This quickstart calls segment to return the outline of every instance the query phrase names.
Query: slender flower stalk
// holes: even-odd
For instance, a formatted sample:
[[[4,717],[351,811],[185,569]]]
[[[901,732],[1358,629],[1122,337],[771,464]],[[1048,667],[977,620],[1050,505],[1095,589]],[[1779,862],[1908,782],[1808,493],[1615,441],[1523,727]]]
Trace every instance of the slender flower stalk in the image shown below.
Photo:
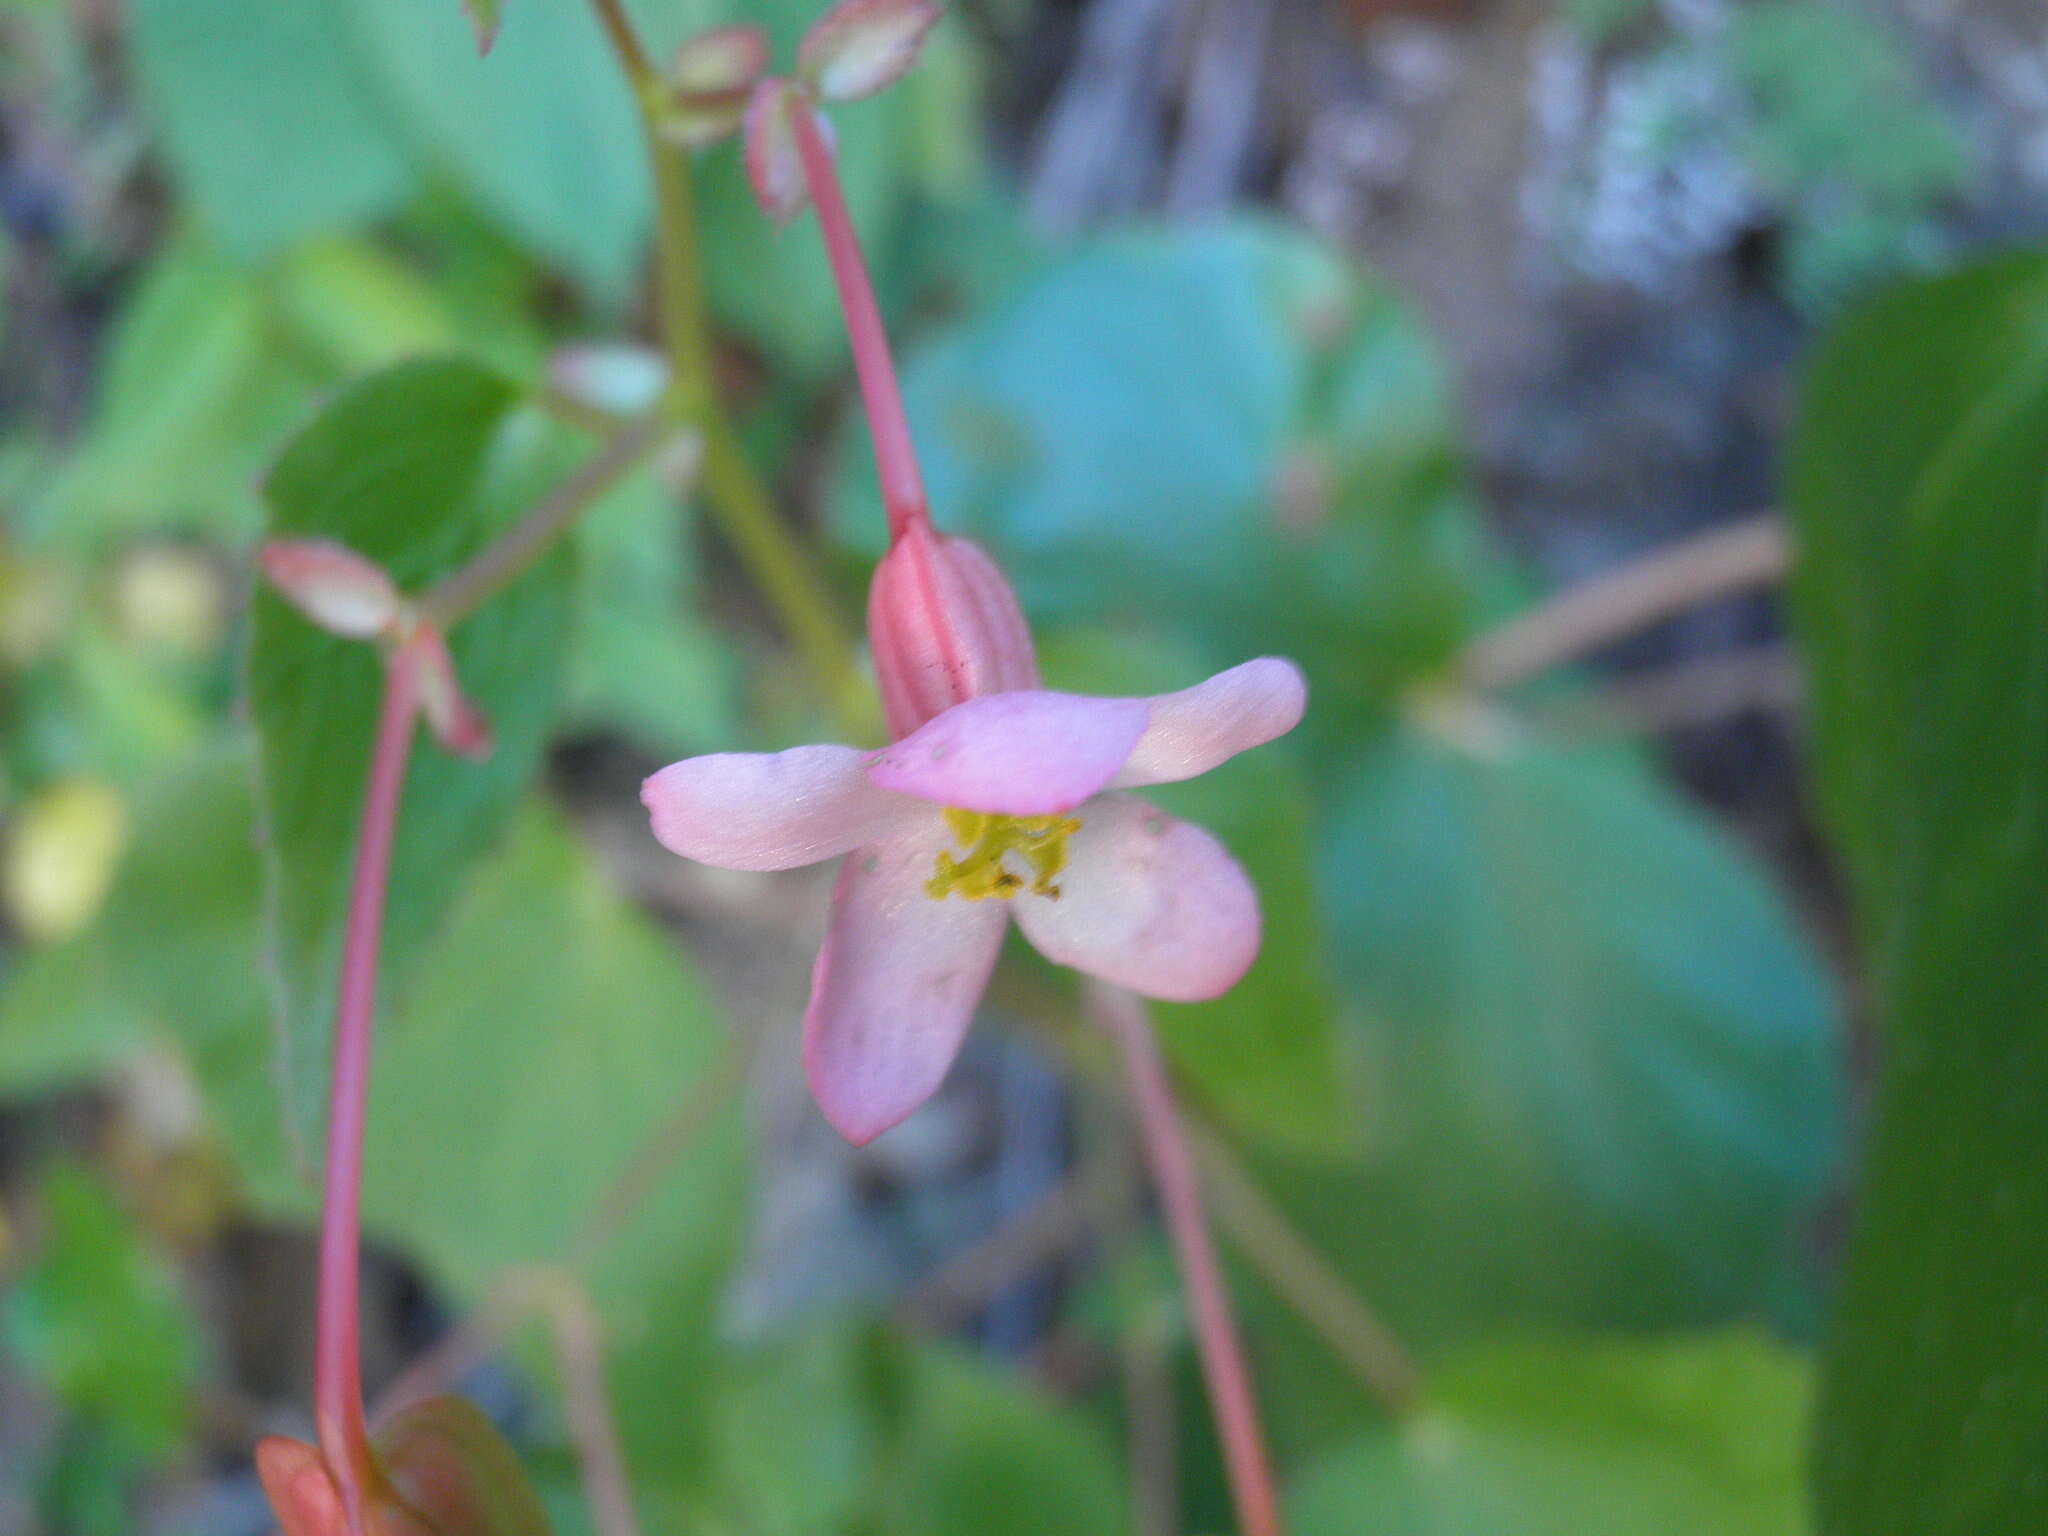
[[[1147,1160],[1163,1207],[1193,1317],[1202,1366],[1242,1536],[1281,1536],[1280,1513],[1251,1380],[1203,1212],[1199,1183],[1149,1017],[1140,999],[1121,989],[1093,983],[1088,990],[1091,1011],[1118,1042],[1124,1058]]]
[[[377,1474],[365,1423],[358,1350],[360,1189],[371,1040],[383,914],[398,807],[414,735],[419,699],[419,672],[412,645],[394,647],[387,660],[384,695],[373,745],[347,914],[334,1029],[319,1256],[314,1387],[315,1418],[321,1452],[338,1481],[351,1536],[362,1536]]]
[[[582,464],[528,512],[461,567],[439,582],[421,602],[422,613],[445,632],[526,571],[588,508],[642,462],[663,442],[666,422],[652,414],[623,426],[589,461]]]
[[[872,435],[880,483],[892,541],[912,523],[929,521],[921,473],[914,453],[887,336],[858,240],[817,111],[801,93],[791,91],[785,100],[811,201],[814,206],[843,309],[849,342]]]
[[[840,725],[854,735],[871,730],[871,715],[856,703],[860,693],[854,646],[821,573],[792,531],[748,462],[715,384],[711,333],[699,260],[691,151],[664,130],[663,113],[668,110],[666,85],[618,0],[591,0],[632,94],[646,141],[655,198],[655,274],[657,320],[670,374],[669,389],[657,409],[698,428],[704,440],[703,487],[707,506],[752,581],[775,612]]]

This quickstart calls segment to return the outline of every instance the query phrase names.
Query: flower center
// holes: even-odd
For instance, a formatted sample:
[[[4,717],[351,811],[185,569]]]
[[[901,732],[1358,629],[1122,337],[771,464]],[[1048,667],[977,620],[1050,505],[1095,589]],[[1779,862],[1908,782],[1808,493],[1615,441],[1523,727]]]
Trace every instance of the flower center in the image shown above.
[[[1053,880],[1067,862],[1066,841],[1082,825],[1075,817],[1020,817],[944,807],[943,816],[964,853],[958,856],[943,850],[937,854],[934,877],[925,884],[925,893],[935,900],[956,894],[968,900],[1013,896],[1026,887],[1026,878],[1005,866],[1005,855],[1015,852],[1028,872],[1030,892],[1057,899],[1062,892]]]

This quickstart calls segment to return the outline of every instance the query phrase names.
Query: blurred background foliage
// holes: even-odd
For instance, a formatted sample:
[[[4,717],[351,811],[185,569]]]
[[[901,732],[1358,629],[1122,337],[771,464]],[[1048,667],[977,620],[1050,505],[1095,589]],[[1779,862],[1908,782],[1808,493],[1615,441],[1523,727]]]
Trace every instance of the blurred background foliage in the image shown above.
[[[2048,230],[2048,36],[2027,6],[1696,0],[960,0],[911,78],[837,120],[847,189],[905,357],[908,403],[941,523],[984,541],[1017,580],[1053,687],[1152,692],[1259,652],[1299,658],[1313,707],[1295,738],[1160,798],[1215,830],[1253,871],[1268,913],[1265,953],[1228,998],[1159,1010],[1165,1047],[1228,1180],[1239,1295],[1299,1536],[2025,1531],[2043,1522],[2044,998],[2040,536],[2048,477],[2048,280],[2037,257],[1978,262],[1983,245]],[[582,5],[514,0],[485,60],[453,0],[0,0],[0,1384],[0,1530],[176,1536],[267,1530],[246,1452],[259,1432],[304,1432],[311,1287],[307,1154],[374,680],[371,665],[251,591],[248,556],[264,528],[323,531],[424,582],[528,506],[592,441],[545,410],[561,348],[645,337],[646,160],[629,100]],[[485,768],[420,753],[402,820],[367,1174],[372,1391],[477,1316],[496,1321],[457,1377],[520,1445],[565,1533],[586,1530],[562,1377],[534,1291],[589,1297],[644,1529],[724,1536],[1094,1536],[1225,1529],[1226,1506],[1171,1267],[1134,1191],[1129,1133],[1061,979],[1017,955],[951,1088],[907,1128],[855,1155],[805,1109],[791,1062],[820,888],[684,869],[652,847],[632,787],[675,755],[829,736],[817,696],[689,497],[659,465],[631,476],[455,642],[499,745]],[[883,525],[816,230],[771,231],[725,145],[699,157],[702,260],[744,442],[856,613]],[[1795,646],[1767,597],[1717,601],[1558,667],[1475,681],[1473,648],[1575,582],[1665,541],[1775,506],[1796,525]],[[741,14],[793,45],[811,0],[637,0],[654,51]],[[1394,1387],[1360,1365],[1359,1319],[1401,1341]],[[626,350],[580,356],[631,397],[650,365]],[[1889,1061],[1866,1161],[1858,1126],[1879,1032]]]

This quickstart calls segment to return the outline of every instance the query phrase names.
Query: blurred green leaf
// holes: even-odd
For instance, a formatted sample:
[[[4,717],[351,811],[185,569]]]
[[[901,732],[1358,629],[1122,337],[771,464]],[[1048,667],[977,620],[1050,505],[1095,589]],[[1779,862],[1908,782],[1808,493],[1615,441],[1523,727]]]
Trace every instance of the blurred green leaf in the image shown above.
[[[101,936],[95,930],[60,944],[42,945],[17,956],[0,974],[0,1100],[32,1095],[90,1077],[146,1035],[146,1017],[116,984],[114,963]]]
[[[1109,619],[1134,612],[1184,625],[1220,658],[1280,650],[1297,656],[1310,674],[1314,730],[1339,732],[1407,682],[1444,664],[1469,628],[1487,563],[1455,455],[1442,373],[1421,329],[1387,290],[1353,273],[1331,250],[1279,227],[1248,221],[1198,230],[1136,234],[1100,241],[1051,268],[999,306],[956,328],[916,359],[907,376],[907,401],[941,523],[983,541],[1009,569],[1034,620]],[[838,529],[854,547],[876,548],[883,528],[864,437],[850,432],[839,461]]]
[[[366,1222],[423,1258],[437,1277],[474,1302],[511,1266],[588,1263],[587,1279],[609,1325],[610,1370],[634,1467],[673,1478],[702,1459],[710,1392],[688,1386],[706,1374],[715,1344],[713,1307],[737,1247],[745,1177],[736,1092],[720,1083],[727,1035],[705,991],[672,940],[612,891],[552,818],[529,811],[506,848],[481,871],[380,1042],[364,1177]],[[630,1212],[610,1211],[614,1183],[653,1140],[695,1127],[651,1174]],[[573,1251],[589,1225],[617,1228],[594,1254]]]
[[[193,528],[238,541],[254,527],[260,515],[251,486],[286,426],[303,408],[308,386],[300,371],[279,359],[259,292],[235,266],[190,237],[177,239],[158,257],[125,308],[111,338],[90,430],[35,511],[31,526],[41,539],[92,549],[139,529]]]
[[[6,975],[0,989],[0,1095],[26,1093],[92,1076],[144,1045],[169,1040],[182,1045],[202,1086],[212,1118],[256,1206],[275,1212],[302,1212],[307,1196],[288,1164],[278,1115],[274,1036],[259,941],[262,873],[255,842],[251,760],[240,738],[192,755],[137,791],[132,808],[133,837],[99,925],[75,940],[38,950]]]
[[[366,240],[337,238],[304,243],[276,264],[269,278],[269,296],[281,324],[294,344],[314,354],[332,378],[344,378],[418,354],[446,349],[457,340],[445,305],[430,283],[384,249]]]
[[[329,537],[386,566],[403,589],[417,590],[484,544],[545,489],[560,458],[545,424],[515,411],[512,388],[496,375],[459,360],[402,364],[350,388],[292,440],[265,487],[273,534]],[[306,1128],[317,1126],[333,992],[366,760],[382,683],[372,648],[321,632],[266,589],[254,600],[249,674],[251,707],[260,745],[260,802],[271,855],[273,930],[282,999],[288,1108]],[[485,763],[452,760],[424,742],[414,756],[396,833],[383,965],[386,991],[435,932],[473,861],[500,833],[534,774],[554,714],[570,606],[571,561],[552,554],[460,627],[451,638],[457,674],[494,729],[496,748]]]
[[[1304,1223],[1412,1341],[1433,1346],[1491,1320],[1643,1326],[1714,1320],[1761,1304],[1788,1254],[1793,1219],[1817,1192],[1837,1150],[1836,1010],[1822,965],[1761,873],[1627,754],[1545,747],[1515,735],[1513,724],[1473,718],[1412,727],[1370,754],[1323,825],[1321,883],[1334,963],[1351,988],[1363,1161],[1351,1173],[1290,1176],[1281,1183]]]
[[[1101,1536],[1124,1528],[1123,1481],[1111,1451],[1089,1421],[1044,1399],[1014,1377],[942,1350],[926,1349],[913,1359],[904,1388],[907,1406],[886,1488],[884,1530],[891,1536]]]
[[[575,651],[570,663],[569,715],[580,723],[616,726],[650,749],[672,752],[734,740],[735,646],[699,613],[697,571],[677,499],[649,472],[631,477],[584,516],[574,533],[579,555],[578,614]]]
[[[190,1416],[198,1357],[195,1325],[189,1309],[112,1193],[84,1169],[59,1163],[42,1181],[44,1230],[33,1260],[0,1302],[6,1342],[67,1408],[115,1435],[126,1453],[148,1458],[165,1454],[179,1443]]]
[[[587,5],[535,4],[514,8],[487,57],[480,57],[470,26],[454,5],[405,0],[351,0],[346,9],[404,120],[440,166],[523,242],[604,296],[619,297],[641,258],[649,213],[645,153],[628,90]]]
[[[1642,1536],[1680,1531],[1689,1536],[1797,1536],[1808,1529],[1801,1462],[1807,1392],[1800,1362],[1756,1338],[1729,1335],[1659,1343],[1534,1342],[1497,1346],[1447,1362],[1433,1377],[1429,1400],[1400,1424],[1372,1431],[1310,1469],[1292,1490],[1292,1528],[1300,1536]]]
[[[1877,941],[1896,899],[1898,855],[1923,808],[1911,802],[1905,782],[1906,759],[1876,746],[1891,739],[1924,681],[1901,671],[1895,635],[1899,596],[1914,588],[1915,529],[1941,514],[1931,502],[1966,465],[1979,440],[2036,387],[2048,368],[2048,256],[2026,253],[1991,262],[1949,278],[1898,290],[1849,318],[1811,367],[1786,474],[1803,554],[1791,598],[1813,666],[1810,690],[1818,740],[1817,781],[1865,922]]]
[[[727,1355],[719,1393],[713,1466],[720,1506],[731,1511],[740,1528],[760,1536],[809,1536],[856,1527],[876,1478],[881,1434],[879,1410],[864,1369],[861,1337],[850,1326],[812,1329]],[[801,1434],[788,1433],[795,1423],[804,1426]]]
[[[392,138],[388,105],[360,54],[346,8],[324,0],[269,0],[255,7],[233,0],[137,0],[130,13],[130,34],[138,66],[161,119],[173,167],[214,230],[239,256],[265,256],[309,233],[359,224],[391,209],[409,190],[413,177],[402,148]]]
[[[1762,0],[1731,13],[1724,45],[1737,83],[1751,99],[1754,122],[1747,156],[1766,182],[1797,191],[1825,182],[1844,185],[1881,207],[1900,208],[1963,189],[1969,167],[1964,141],[1913,75],[1911,56],[1876,17],[1824,0]]]
[[[2048,1091],[2048,594],[2048,258],[2012,257],[1886,297],[1844,326],[1814,364],[1792,458],[1791,497],[1800,539],[1795,602],[1814,677],[1819,764],[1831,819],[1852,873],[1884,1038],[1884,1066],[1855,1234],[1825,1363],[1817,1459],[1820,1505],[1828,1530],[1981,1536],[2048,1524],[2048,1376],[2041,1283],[2048,1200],[2038,1109]]]

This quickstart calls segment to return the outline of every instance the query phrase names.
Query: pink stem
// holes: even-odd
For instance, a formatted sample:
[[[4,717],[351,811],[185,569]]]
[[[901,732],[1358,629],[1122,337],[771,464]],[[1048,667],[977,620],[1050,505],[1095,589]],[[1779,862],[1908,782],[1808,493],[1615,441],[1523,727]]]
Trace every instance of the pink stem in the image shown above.
[[[346,923],[334,1027],[319,1254],[314,1386],[315,1418],[322,1455],[339,1483],[352,1534],[361,1536],[375,1474],[365,1422],[358,1353],[360,1180],[379,945],[397,811],[414,733],[419,681],[409,646],[400,645],[387,660],[383,700],[370,761]]]
[[[1125,1058],[1147,1158],[1170,1231],[1194,1321],[1201,1361],[1242,1536],[1281,1536],[1280,1514],[1249,1374],[1207,1228],[1195,1171],[1148,1015],[1139,999],[1118,989],[1098,986],[1089,989],[1098,1017],[1118,1039]]]
[[[908,429],[889,344],[859,243],[837,176],[833,155],[820,129],[817,112],[807,99],[797,94],[788,108],[805,177],[816,212],[841,302],[875,451],[879,478],[892,541],[914,523],[929,519],[924,487]]]

